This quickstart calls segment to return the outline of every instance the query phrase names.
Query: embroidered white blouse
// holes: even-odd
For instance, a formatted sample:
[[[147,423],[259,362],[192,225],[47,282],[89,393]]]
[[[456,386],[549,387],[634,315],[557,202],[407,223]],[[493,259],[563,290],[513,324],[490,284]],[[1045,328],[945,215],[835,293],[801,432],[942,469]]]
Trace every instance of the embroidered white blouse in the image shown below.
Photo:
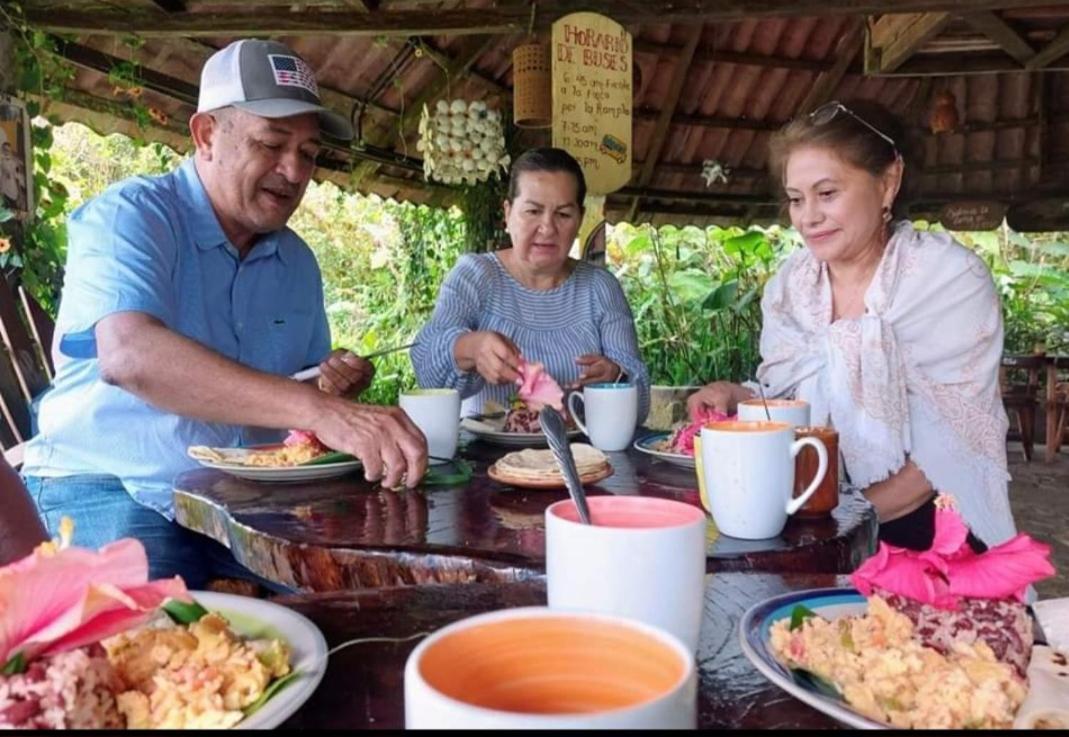
[[[767,285],[762,302],[764,322],[760,345],[763,362],[757,374],[773,396],[795,396],[810,402],[812,424],[830,424],[838,429],[845,468],[853,483],[862,488],[887,478],[912,459],[937,490],[954,495],[969,526],[987,545],[995,545],[1016,534],[1009,503],[1005,438],[1008,425],[1000,394],[998,373],[1003,346],[1003,327],[999,298],[984,261],[946,234],[916,231],[908,221],[896,226],[864,298],[865,312],[860,318],[832,321],[832,294],[827,268],[805,248],[792,255]]]

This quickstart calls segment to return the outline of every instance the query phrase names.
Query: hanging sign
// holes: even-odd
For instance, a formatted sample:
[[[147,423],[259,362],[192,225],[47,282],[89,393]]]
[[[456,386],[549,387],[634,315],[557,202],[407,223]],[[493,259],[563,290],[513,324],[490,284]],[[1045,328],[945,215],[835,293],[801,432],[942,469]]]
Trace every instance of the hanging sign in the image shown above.
[[[1006,206],[996,201],[972,201],[951,203],[944,205],[939,214],[938,219],[948,230],[967,231],[980,231],[989,230],[999,227],[1006,213]]]
[[[589,194],[606,195],[626,185],[632,174],[632,77],[633,51],[631,34],[614,20],[596,13],[580,12],[562,17],[553,24],[551,51],[553,114],[552,144],[571,153],[582,165]]]

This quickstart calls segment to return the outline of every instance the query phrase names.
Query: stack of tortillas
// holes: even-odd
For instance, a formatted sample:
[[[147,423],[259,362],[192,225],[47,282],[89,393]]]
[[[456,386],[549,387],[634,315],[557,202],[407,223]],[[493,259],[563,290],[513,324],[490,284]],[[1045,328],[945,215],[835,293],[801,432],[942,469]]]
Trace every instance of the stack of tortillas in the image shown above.
[[[524,486],[562,486],[564,482],[558,463],[551,450],[547,449],[523,449],[525,450],[508,453],[491,466],[488,472],[491,477],[499,481]],[[605,478],[613,472],[605,454],[587,444],[574,443],[570,445],[581,481],[588,482]]]

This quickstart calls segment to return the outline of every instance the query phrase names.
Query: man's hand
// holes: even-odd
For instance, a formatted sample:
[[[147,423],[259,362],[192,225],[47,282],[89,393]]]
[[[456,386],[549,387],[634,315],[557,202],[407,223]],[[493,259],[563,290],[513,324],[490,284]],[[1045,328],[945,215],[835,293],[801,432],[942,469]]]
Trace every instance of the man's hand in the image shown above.
[[[409,488],[415,487],[422,479],[427,469],[427,444],[423,434],[401,408],[358,404],[346,400],[324,397],[325,401],[312,429],[321,441],[330,448],[356,456],[363,463],[365,478],[369,481],[382,480],[383,487],[396,488],[403,480]]]
[[[464,371],[476,370],[489,384],[515,384],[519,378],[518,368],[521,358],[519,349],[510,339],[499,333],[491,331],[475,331],[462,336],[456,342],[454,351],[458,366]]]
[[[576,364],[582,367],[580,375],[575,386],[608,382],[614,382],[621,374],[621,368],[611,360],[599,354],[584,354],[575,359]]]
[[[753,392],[743,386],[729,382],[717,381],[703,387],[689,397],[687,401],[689,415],[694,419],[704,409],[711,409],[726,415],[736,414],[738,403],[753,396]]]
[[[321,391],[338,396],[356,398],[369,387],[373,379],[375,371],[374,367],[369,361],[343,349],[334,350],[319,366],[321,372],[318,382],[318,387]]]

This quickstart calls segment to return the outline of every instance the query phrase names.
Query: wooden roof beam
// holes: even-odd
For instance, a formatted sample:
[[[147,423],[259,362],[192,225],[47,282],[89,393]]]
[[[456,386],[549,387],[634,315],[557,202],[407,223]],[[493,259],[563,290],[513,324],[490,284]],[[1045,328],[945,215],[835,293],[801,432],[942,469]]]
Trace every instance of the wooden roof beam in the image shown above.
[[[798,109],[798,113],[808,113],[832,99],[849,67],[863,46],[865,37],[863,23],[857,23],[847,29],[836,45],[833,55],[835,62],[831,69],[818,74]]]
[[[645,156],[645,160],[639,176],[638,187],[645,187],[650,181],[660,158],[685,81],[704,28],[703,24],[697,23],[688,30],[685,45],[676,60],[676,65],[669,87]],[[631,222],[637,212],[641,197],[637,196],[632,201],[627,220]]]
[[[991,54],[940,54],[936,55],[918,54],[891,73],[873,73],[879,76],[896,77],[923,77],[956,75],[963,76],[986,74],[997,74],[1022,71],[1022,66],[1017,62],[1001,51]],[[1060,72],[1069,71],[1069,62],[1056,61],[1032,70],[1040,72]],[[1031,69],[1038,55],[1024,68]]]
[[[724,116],[708,116],[676,113],[672,116],[671,125],[684,125],[700,127],[770,131],[776,130],[782,126],[784,122],[768,121],[742,117],[736,118]],[[633,119],[638,120],[656,120],[660,118],[661,111],[645,108],[634,111]]]
[[[351,8],[316,8],[312,11],[293,12],[290,7],[269,6],[237,11],[168,13],[139,6],[113,10],[73,8],[67,9],[36,7],[29,1],[26,14],[29,24],[39,29],[65,33],[132,33],[144,36],[224,36],[306,34],[353,35],[403,35],[519,34],[527,32],[530,21],[529,4],[517,2],[492,7],[389,10],[356,12]],[[556,18],[578,9],[605,13],[621,24],[732,21],[771,17],[835,16],[863,14],[971,12],[1032,7],[1038,0],[659,0],[646,3],[621,5],[617,0],[545,0],[539,4],[535,28],[544,31]],[[1069,0],[1043,0],[1043,5],[1069,6]]]
[[[948,12],[932,12],[930,13],[903,13],[883,16],[870,25],[866,40],[865,57],[865,71],[868,75],[893,72],[929,40],[943,30],[951,18]]]
[[[772,68],[781,68],[820,72],[831,68],[832,64],[826,61],[785,57],[751,53],[698,48],[693,57],[694,62],[704,62],[725,63]],[[654,54],[658,56],[677,55],[682,51],[682,47],[668,43],[660,43],[636,38],[633,44],[634,53]]]
[[[1042,69],[1069,53],[1069,24],[1062,28],[1055,38],[1051,41],[1030,60],[1026,63],[1026,67],[1031,70],[1037,70]]]
[[[1035,51],[1022,36],[999,16],[991,11],[963,15],[963,19],[972,27],[987,36],[1008,54],[1021,64],[1026,65],[1035,55]]]

